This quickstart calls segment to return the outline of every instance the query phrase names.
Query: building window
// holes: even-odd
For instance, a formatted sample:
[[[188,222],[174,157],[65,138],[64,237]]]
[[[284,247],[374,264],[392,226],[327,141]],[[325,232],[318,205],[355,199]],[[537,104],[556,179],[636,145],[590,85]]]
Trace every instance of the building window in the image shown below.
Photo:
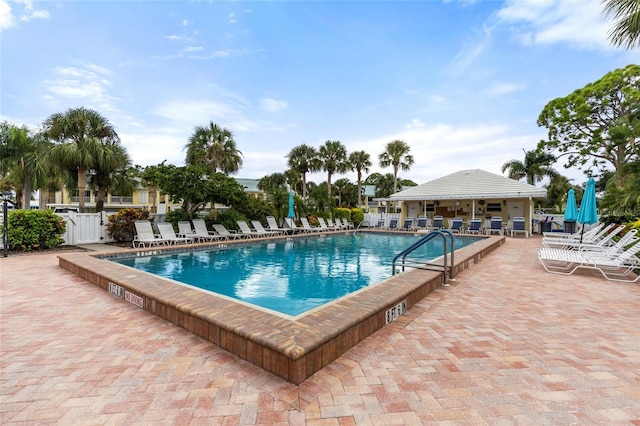
[[[71,196],[71,202],[77,203],[78,201],[79,203],[79,192],[77,189],[74,194],[74,195]],[[84,201],[86,202],[90,202],[91,195],[91,191],[89,190],[85,190],[85,197]]]
[[[148,191],[139,191],[139,199],[140,203],[147,203],[148,201]]]
[[[428,204],[428,202],[425,206],[425,211],[428,212],[434,212],[436,211],[435,204]]]
[[[134,197],[130,196],[111,195],[111,203],[128,204],[132,204],[133,202],[133,198]]]
[[[502,204],[500,203],[487,203],[487,206],[486,211],[489,212],[501,212],[502,208]]]

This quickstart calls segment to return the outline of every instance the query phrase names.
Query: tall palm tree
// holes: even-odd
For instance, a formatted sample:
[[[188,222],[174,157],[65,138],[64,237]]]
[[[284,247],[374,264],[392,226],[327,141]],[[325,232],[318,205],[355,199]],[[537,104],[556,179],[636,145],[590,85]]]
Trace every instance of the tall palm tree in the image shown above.
[[[307,189],[306,174],[315,172],[319,170],[321,166],[316,149],[305,144],[302,144],[291,149],[291,151],[285,156],[289,159],[287,163],[290,168],[299,172],[302,179],[302,195],[303,199],[307,199],[308,193]]]
[[[360,207],[362,204],[362,192],[361,188],[362,180],[362,172],[368,173],[369,169],[372,165],[371,161],[370,156],[367,152],[363,151],[355,151],[350,154],[348,161],[351,167],[351,170],[355,170],[357,173],[357,191],[358,197],[357,202]]]
[[[409,154],[410,150],[410,146],[402,140],[394,140],[386,145],[385,151],[379,155],[380,166],[383,167],[393,166],[394,188],[394,193],[397,192],[397,173],[400,168],[405,171],[410,169],[414,162],[413,156]]]
[[[13,181],[18,187],[14,188],[17,194],[21,195],[18,200],[18,208],[29,208],[33,190],[42,188],[46,183],[50,168],[46,156],[49,144],[41,134],[32,134],[25,126],[19,127],[5,122],[0,125],[0,176],[10,175]]]
[[[232,174],[237,172],[242,165],[242,152],[237,149],[232,132],[215,124],[211,121],[208,126],[197,126],[185,147],[187,151],[186,160],[186,165],[200,165],[206,167],[211,173],[220,172],[227,174]]]
[[[97,112],[93,110],[82,107],[73,109],[69,109],[64,113],[57,113],[50,116],[44,123],[45,134],[56,143],[49,151],[49,156],[53,162],[67,169],[77,169],[77,187],[79,194],[79,209],[80,213],[85,213],[85,193],[87,185],[87,172],[96,166],[96,156],[104,143],[119,143],[119,138],[114,128],[109,121]]]
[[[525,156],[523,161],[513,159],[504,163],[501,169],[503,173],[508,171],[508,177],[517,180],[525,179],[528,184],[533,185],[541,181],[546,177],[553,177],[558,174],[550,165],[556,161],[553,155],[535,150],[529,151],[523,150]]]
[[[614,25],[609,33],[609,37],[612,44],[617,47],[622,47],[626,49],[631,49],[635,47],[640,47],[640,1],[636,0],[603,0],[604,6],[603,14],[608,18],[612,20]]]
[[[274,173],[272,174],[261,178],[258,182],[258,188],[267,194],[267,202],[272,205],[278,219],[286,216],[285,208],[288,208],[288,199],[289,195],[286,187],[287,183],[285,174],[281,173]]]
[[[131,195],[135,190],[136,185],[128,177],[132,173],[127,170],[132,167],[130,158],[125,148],[118,143],[105,143],[96,154],[96,160],[95,173],[91,175],[90,180],[92,186],[97,187],[96,198],[96,212],[102,212],[107,191],[116,193],[122,196]],[[115,188],[116,181],[119,185],[118,189]]]
[[[331,178],[334,173],[345,173],[349,168],[347,154],[347,149],[341,142],[328,140],[319,149],[318,153],[321,163],[321,169],[327,172],[327,194],[331,200]]]

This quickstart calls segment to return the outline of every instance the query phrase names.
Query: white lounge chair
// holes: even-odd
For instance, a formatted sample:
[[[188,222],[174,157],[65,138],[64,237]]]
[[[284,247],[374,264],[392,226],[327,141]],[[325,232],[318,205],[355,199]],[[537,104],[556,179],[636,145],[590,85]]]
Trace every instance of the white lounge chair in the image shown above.
[[[345,228],[348,229],[354,229],[355,227],[354,223],[347,220],[347,218],[342,218],[342,222]]]
[[[592,242],[597,239],[604,235],[612,229],[616,224],[611,223],[606,226],[602,223],[599,224],[589,230],[582,231],[578,231],[575,233],[563,233],[559,232],[555,233],[543,233],[543,242],[549,240],[555,241],[559,239],[570,240],[581,240],[584,242]]]
[[[248,238],[249,236],[240,233],[240,234],[235,230],[228,230],[224,225],[220,224],[212,224],[212,225],[214,229],[217,234],[228,239]]]
[[[168,244],[179,244],[181,243],[186,244],[194,242],[193,238],[187,237],[178,237],[176,234],[172,224],[167,222],[163,222],[157,224],[158,229],[160,233],[162,239]]]
[[[331,218],[327,218],[326,220],[327,224],[330,228],[333,227],[333,229],[338,230],[340,230],[344,228],[341,222],[340,223],[334,223],[332,219]],[[337,220],[335,221],[337,222]]]
[[[212,232],[208,230],[206,226],[206,222],[202,219],[193,219],[194,230],[195,236],[200,242],[210,242],[220,240],[225,238]]]
[[[608,245],[616,235],[620,233],[624,228],[624,226],[618,226],[614,228],[609,232],[606,232],[612,227],[610,226],[604,228],[599,232],[593,235],[591,233],[587,238],[573,237],[568,238],[566,237],[556,239],[549,237],[543,238],[542,242],[544,247],[555,248],[574,248],[582,244],[589,244]]]
[[[165,245],[165,241],[160,238],[160,235],[156,235],[153,230],[151,222],[146,220],[141,220],[134,223],[136,230],[136,235],[135,235],[132,243],[134,248],[147,247]]]
[[[334,231],[338,229],[335,226],[335,225],[330,226],[326,223],[324,218],[322,217],[318,217],[318,219],[320,226],[323,230],[330,231]]]
[[[281,228],[278,224],[276,218],[273,216],[267,216],[266,219],[267,219],[268,229],[271,231],[279,232],[284,233],[290,233],[290,228]]]
[[[236,220],[237,223],[241,233],[245,235],[249,238],[254,238],[262,236],[260,233],[250,228],[248,224],[245,221],[241,220]]]
[[[273,231],[265,229],[261,222],[257,220],[252,220],[251,222],[257,233],[258,233],[263,236],[276,236],[284,234],[282,233],[284,232],[278,231]]]
[[[179,221],[178,224],[178,231],[177,236],[180,237],[188,237],[190,238],[197,239],[197,237],[194,232],[189,221]]]
[[[319,227],[317,227],[311,226],[307,218],[306,217],[302,217],[300,218],[303,228],[308,232],[320,232],[323,230]]]
[[[636,242],[634,245],[622,252],[614,253],[595,251],[567,250],[542,247],[538,253],[539,260],[547,272],[553,273],[569,275],[580,269],[593,269],[597,270],[607,279],[612,281],[631,282],[637,282],[640,276],[634,273],[640,268],[640,259],[638,259],[637,254],[640,250],[640,243]]]

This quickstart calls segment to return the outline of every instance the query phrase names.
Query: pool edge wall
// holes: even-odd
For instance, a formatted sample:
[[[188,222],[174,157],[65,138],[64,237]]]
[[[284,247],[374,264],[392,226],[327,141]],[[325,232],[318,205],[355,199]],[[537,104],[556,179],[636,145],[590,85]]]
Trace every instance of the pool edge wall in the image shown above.
[[[443,272],[420,270],[413,270],[394,276],[375,285],[292,319],[195,289],[100,258],[98,254],[74,253],[59,255],[59,266],[129,302],[194,334],[294,384],[299,384],[386,324],[386,311],[404,300],[408,309],[437,289],[443,282]],[[480,260],[505,242],[505,237],[489,237],[456,251],[453,269],[454,276]]]

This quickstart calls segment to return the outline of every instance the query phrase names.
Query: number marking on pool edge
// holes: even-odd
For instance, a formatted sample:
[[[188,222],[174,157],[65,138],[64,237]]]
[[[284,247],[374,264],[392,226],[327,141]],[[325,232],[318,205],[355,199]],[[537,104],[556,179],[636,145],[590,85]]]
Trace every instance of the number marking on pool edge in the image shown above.
[[[141,308],[143,307],[143,302],[144,302],[143,298],[128,291],[125,291],[125,300]]]
[[[386,321],[386,325],[398,319],[400,315],[404,314],[407,310],[407,305],[406,299],[386,311],[386,316],[385,314]]]
[[[109,282],[109,292],[110,292],[120,298],[124,298],[124,291],[123,287],[111,282]]]

